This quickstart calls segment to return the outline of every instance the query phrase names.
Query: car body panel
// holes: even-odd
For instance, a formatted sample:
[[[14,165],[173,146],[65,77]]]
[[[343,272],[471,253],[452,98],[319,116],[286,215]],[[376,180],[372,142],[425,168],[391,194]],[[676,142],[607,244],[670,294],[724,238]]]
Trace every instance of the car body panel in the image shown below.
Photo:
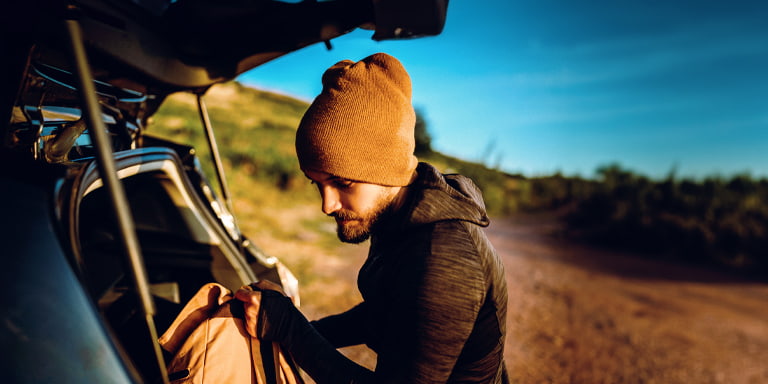
[[[105,377],[115,383],[138,382],[114,344],[95,307],[67,260],[58,234],[49,218],[53,217],[51,193],[40,186],[4,178],[0,188],[0,199],[4,201],[0,226],[0,241],[3,245],[3,265],[0,269],[0,281],[14,283],[9,287],[3,288],[0,301],[3,329],[0,333],[0,343],[6,351],[0,364],[5,382],[17,383],[88,382],[104,382]]]

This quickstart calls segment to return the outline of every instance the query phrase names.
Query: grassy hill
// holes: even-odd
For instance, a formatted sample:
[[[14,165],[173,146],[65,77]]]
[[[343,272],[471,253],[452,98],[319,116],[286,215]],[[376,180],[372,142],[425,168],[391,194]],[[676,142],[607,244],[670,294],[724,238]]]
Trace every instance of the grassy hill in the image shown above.
[[[300,191],[305,179],[298,166],[293,145],[294,135],[302,115],[308,106],[306,102],[244,86],[235,82],[215,86],[206,95],[205,99],[224,162],[231,171],[230,182],[246,178],[254,178],[281,190],[295,192]],[[458,172],[473,178],[484,192],[489,211],[493,216],[512,213],[520,209],[526,189],[523,178],[505,174],[476,163],[468,162],[430,150],[419,154],[420,159],[431,163],[446,172]],[[152,119],[148,133],[192,144],[197,148],[202,159],[208,156],[206,140],[200,126],[195,96],[187,94],[178,94],[170,97]]]
[[[421,160],[432,163],[444,172],[456,172],[471,177],[483,191],[489,214],[497,217],[523,211],[554,210],[561,214],[569,229],[563,235],[605,245],[639,250],[652,256],[728,266],[745,270],[768,269],[768,179],[755,180],[748,175],[716,176],[700,180],[677,179],[673,174],[664,180],[654,180],[626,171],[618,165],[608,165],[598,170],[598,179],[594,180],[556,175],[532,178],[508,174],[477,163],[464,161],[426,148],[417,154]],[[262,235],[261,244],[277,238],[285,244],[308,238],[327,246],[329,251],[337,245],[332,227],[320,211],[316,193],[299,170],[293,146],[295,131],[308,103],[292,98],[262,91],[231,82],[213,87],[205,97],[227,173],[227,178],[235,199],[236,213],[246,234]],[[195,145],[207,172],[212,176],[205,138],[200,125],[195,96],[180,93],[168,99],[149,124],[148,133]]]

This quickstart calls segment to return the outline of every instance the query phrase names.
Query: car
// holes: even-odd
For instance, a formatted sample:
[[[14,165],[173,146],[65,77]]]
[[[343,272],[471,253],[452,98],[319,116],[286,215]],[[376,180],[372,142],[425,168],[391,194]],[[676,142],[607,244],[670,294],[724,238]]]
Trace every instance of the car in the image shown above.
[[[260,249],[241,232],[232,213],[231,199],[204,102],[206,90],[273,59],[313,44],[330,41],[357,28],[373,29],[373,39],[398,39],[440,34],[445,20],[447,1],[359,0],[304,1],[248,0],[215,1],[197,0],[14,0],[4,5],[0,40],[6,69],[2,74],[2,144],[0,148],[0,224],[2,297],[0,301],[3,382],[18,383],[122,383],[167,382],[166,357],[156,339],[203,284],[216,282],[232,290],[262,278],[277,283],[298,302],[298,281],[281,262]],[[189,143],[168,141],[145,133],[146,123],[169,95],[184,91],[197,95],[202,125],[209,140],[216,177],[209,179],[201,169],[201,160]]]

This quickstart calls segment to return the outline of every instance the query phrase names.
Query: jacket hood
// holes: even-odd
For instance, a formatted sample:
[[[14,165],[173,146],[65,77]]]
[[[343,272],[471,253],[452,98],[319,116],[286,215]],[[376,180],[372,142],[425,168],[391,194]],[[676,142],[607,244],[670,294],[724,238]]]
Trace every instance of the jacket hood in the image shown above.
[[[418,175],[417,184],[419,189],[415,194],[409,221],[413,225],[433,223],[448,220],[461,220],[470,222],[484,227],[490,225],[481,191],[472,180],[464,176],[456,174],[442,174],[434,167],[426,163],[419,163],[417,169]]]

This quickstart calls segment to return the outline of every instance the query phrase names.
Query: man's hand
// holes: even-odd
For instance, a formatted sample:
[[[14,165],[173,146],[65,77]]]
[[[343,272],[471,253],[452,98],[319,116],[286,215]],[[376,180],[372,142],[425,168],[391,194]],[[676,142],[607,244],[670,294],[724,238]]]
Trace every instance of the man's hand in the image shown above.
[[[258,330],[258,321],[262,297],[262,291],[266,290],[280,292],[278,293],[283,294],[281,287],[275,283],[265,280],[241,287],[236,293],[234,297],[244,303],[245,323],[247,332],[253,337],[260,337]]]

